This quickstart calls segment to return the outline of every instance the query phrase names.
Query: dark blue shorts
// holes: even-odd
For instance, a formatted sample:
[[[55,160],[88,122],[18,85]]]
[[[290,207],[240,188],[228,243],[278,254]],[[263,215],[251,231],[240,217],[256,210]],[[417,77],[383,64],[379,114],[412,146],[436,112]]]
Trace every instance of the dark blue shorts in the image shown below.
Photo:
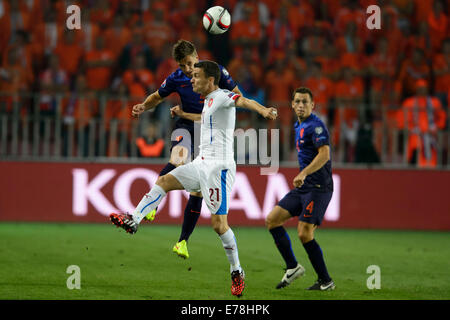
[[[302,190],[298,188],[294,188],[279,201],[278,205],[289,212],[293,216],[298,216],[300,221],[316,225],[320,225],[324,217],[327,208],[332,196],[332,192],[320,192],[316,190]]]

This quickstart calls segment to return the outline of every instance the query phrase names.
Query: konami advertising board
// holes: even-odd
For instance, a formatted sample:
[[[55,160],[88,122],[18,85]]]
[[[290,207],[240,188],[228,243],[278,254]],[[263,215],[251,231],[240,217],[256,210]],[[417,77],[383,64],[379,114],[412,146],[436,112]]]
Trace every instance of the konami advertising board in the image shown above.
[[[51,163],[29,162],[0,162],[0,220],[9,221],[100,222],[109,223],[108,215],[112,212],[132,212],[144,193],[148,192],[157,178],[162,165],[113,164],[97,163]],[[343,169],[334,171],[333,177],[335,189],[333,197],[326,213],[322,227],[343,228],[420,229],[429,230],[450,230],[450,199],[448,195],[450,176],[450,171],[382,170],[354,170]],[[231,225],[264,226],[264,219],[273,207],[292,187],[292,180],[298,172],[298,168],[280,168],[277,173],[270,175],[261,175],[259,166],[238,166],[230,204],[229,221]],[[159,207],[155,223],[168,224],[181,224],[183,211],[189,194],[184,191],[170,191]],[[209,224],[209,213],[204,203],[199,224]],[[296,217],[288,225],[296,226]]]

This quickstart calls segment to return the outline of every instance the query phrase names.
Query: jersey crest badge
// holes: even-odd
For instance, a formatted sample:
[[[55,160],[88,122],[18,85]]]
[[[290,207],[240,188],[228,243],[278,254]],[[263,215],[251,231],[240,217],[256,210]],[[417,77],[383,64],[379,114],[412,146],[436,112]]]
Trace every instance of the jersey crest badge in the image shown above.
[[[315,128],[315,132],[318,136],[319,135],[323,132],[323,128],[321,127],[317,127]]]

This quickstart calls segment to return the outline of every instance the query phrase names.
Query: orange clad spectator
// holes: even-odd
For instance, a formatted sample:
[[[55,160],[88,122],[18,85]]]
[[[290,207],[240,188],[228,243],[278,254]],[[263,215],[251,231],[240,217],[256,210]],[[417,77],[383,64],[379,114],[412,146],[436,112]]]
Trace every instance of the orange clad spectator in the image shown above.
[[[130,28],[133,29],[137,24],[140,18],[139,15],[140,8],[139,7],[139,1],[131,1],[127,0],[125,1],[120,1],[115,14],[121,15],[124,19],[125,25]]]
[[[93,92],[89,92],[89,88],[87,86],[87,81],[85,75],[79,74],[76,78],[74,87],[74,91],[71,93],[69,97],[63,100],[63,108],[62,113],[66,123],[75,122],[75,128],[78,129],[86,128],[89,124],[90,120],[97,114],[98,110],[97,100]]]
[[[288,7],[285,5],[281,5],[279,11],[277,15],[269,24],[266,29],[266,34],[268,38],[269,53],[268,54],[268,63],[271,63],[276,56],[283,53],[287,50],[288,46],[295,38],[295,32],[288,20]]]
[[[394,56],[389,53],[388,45],[388,41],[384,38],[380,38],[376,44],[376,49],[375,53],[368,57],[367,57],[365,62],[367,74],[371,77],[371,86],[378,88],[382,92],[386,84],[386,82],[392,81],[396,73],[397,64],[397,60]]]
[[[431,45],[433,52],[437,52],[441,47],[441,42],[445,39],[449,25],[448,22],[448,17],[446,16],[442,2],[435,0],[433,3],[433,10],[429,14],[427,19],[429,27],[429,34],[431,42]]]
[[[91,21],[90,14],[90,9],[81,10],[81,26],[82,24],[81,32],[77,32],[77,42],[82,43],[85,52],[90,51],[95,47],[95,43],[96,39],[99,35],[101,33],[100,28],[98,24]]]
[[[414,10],[414,2],[410,0],[391,0],[392,3],[399,12],[399,14],[401,14],[404,16],[410,16],[413,14]]]
[[[112,24],[114,17],[115,13],[113,8],[111,5],[109,0],[98,0],[94,2],[94,6],[91,10],[90,15],[91,22],[98,25],[103,28],[106,28]]]
[[[323,75],[332,80],[337,80],[340,76],[340,70],[339,57],[336,49],[332,42],[326,41],[324,45],[324,50],[315,57],[312,61],[316,61],[321,63],[322,67],[322,71]]]
[[[425,57],[427,58],[431,57],[432,52],[431,49],[431,42],[429,32],[428,24],[425,20],[419,23],[417,32],[409,36],[405,39],[403,48],[405,52],[406,57],[411,57],[412,53],[415,48],[420,48],[425,53]]]
[[[306,72],[307,68],[305,60],[298,55],[297,41],[292,41],[288,46],[286,49],[286,52],[285,57],[286,55],[287,68],[291,69],[298,77],[302,77]],[[302,86],[300,84],[298,85],[293,85],[296,87]],[[284,56],[281,53],[280,56]]]
[[[148,44],[145,42],[143,33],[141,29],[137,28],[132,30],[132,34],[130,42],[126,44],[121,53],[119,59],[119,64],[120,70],[124,70],[128,69],[135,56],[139,54],[143,54],[146,59],[146,67],[152,71],[156,69],[156,61],[153,56],[152,52]]]
[[[439,129],[444,129],[446,124],[446,114],[438,98],[428,95],[428,84],[424,79],[420,79],[415,82],[416,90],[416,95],[405,100],[402,105],[402,110],[398,114],[398,124],[400,129],[406,128],[409,132],[407,151],[407,156],[409,163],[416,164],[420,167],[435,167],[437,164],[437,146],[436,135]]]
[[[433,60],[433,71],[435,78],[435,91],[437,94],[444,95],[447,93],[450,87],[450,37],[443,42],[442,47],[442,53],[436,55]],[[447,101],[449,105],[450,101]]]
[[[253,82],[255,82],[259,86],[263,86],[263,78],[262,80],[263,73],[261,67],[260,60],[256,59],[252,56],[252,52],[250,48],[244,48],[242,55],[234,58],[231,60],[227,67],[228,72],[233,76],[237,74],[241,68],[246,67],[248,70]]]
[[[314,92],[314,96],[315,108],[317,112],[321,114],[321,119],[327,119],[328,115],[328,108],[330,99],[334,96],[334,86],[333,82],[322,74],[322,68],[321,63],[317,62],[313,62],[310,67],[310,74],[305,82],[305,86],[311,89],[312,92]]]
[[[404,95],[409,96],[413,95],[415,92],[415,82],[419,79],[424,79],[429,80],[431,71],[425,59],[424,52],[422,49],[417,48],[413,50],[412,58],[404,60],[400,70],[399,78],[397,79],[401,81],[404,91]]]
[[[258,55],[258,47],[262,38],[262,33],[261,26],[258,21],[249,20],[253,9],[249,6],[244,6],[242,14],[243,14],[243,19],[238,21],[234,23],[231,29],[231,35],[230,37],[232,46],[234,47],[234,53],[238,55],[242,54],[243,48],[248,47],[252,47],[254,55]]]
[[[362,79],[359,77],[355,77],[353,71],[349,68],[346,67],[342,69],[343,79],[339,81],[335,86],[335,93],[336,102],[339,108],[344,108],[342,113],[343,115],[342,119],[339,116],[340,112],[336,115],[336,119],[337,123],[342,120],[346,122],[349,127],[353,127],[352,123],[356,120],[358,120],[359,109],[360,105],[363,101],[364,89],[364,85]]]
[[[42,57],[46,54],[51,54],[62,38],[63,33],[65,29],[65,23],[63,24],[58,23],[57,18],[57,12],[49,8],[44,14],[44,21],[36,26],[33,27],[32,32],[32,37],[35,44],[34,51],[37,57]],[[79,41],[81,38],[81,33],[77,32],[78,37],[77,37],[76,41]]]
[[[312,6],[309,2],[305,1],[289,0],[288,2],[289,6],[288,17],[289,23],[292,29],[294,34],[294,38],[297,39],[299,35],[300,29],[306,28],[313,27],[315,16],[314,8]]]
[[[114,63],[114,56],[112,52],[105,48],[105,41],[104,37],[99,35],[96,39],[95,48],[85,54],[85,61],[87,84],[90,89],[97,90],[103,90],[108,88],[111,80],[112,70]]]
[[[324,56],[322,55],[328,54],[327,48],[328,44],[326,39],[321,33],[320,29],[313,28],[303,39],[301,46],[302,46],[302,50],[304,54],[305,58],[312,60],[319,56]],[[335,51],[334,46],[333,47],[333,51]]]
[[[134,59],[132,69],[127,70],[123,75],[123,81],[127,86],[128,90],[130,94],[133,99],[142,100],[148,96],[149,92],[153,91],[155,87],[154,81],[154,77],[151,71],[145,68],[145,57],[142,55],[137,55]]]
[[[118,141],[122,139],[122,137],[126,137],[125,140],[129,140],[128,136],[132,118],[130,109],[133,104],[130,100],[127,86],[123,83],[121,83],[118,88],[118,92],[110,97],[107,102],[104,112],[101,116],[107,136],[107,149],[106,153],[108,157],[113,157],[120,156],[121,150],[118,150]]]
[[[273,69],[267,72],[265,79],[267,98],[267,105],[273,105],[278,107],[280,120],[283,126],[291,126],[292,112],[290,105],[291,94],[293,90],[295,76],[292,70],[286,67],[285,61],[280,57],[275,60]]]
[[[29,79],[33,80],[33,76],[32,72],[33,68],[33,49],[31,44],[29,43],[28,38],[29,34],[23,30],[17,30],[15,38],[17,39],[12,43],[5,49],[3,59],[3,63],[5,66],[8,62],[7,61],[8,52],[13,49],[16,55],[17,55],[18,61],[22,66],[24,68],[29,72],[31,78]]]
[[[63,95],[68,91],[69,87],[69,79],[66,71],[61,68],[60,65],[58,56],[51,54],[49,58],[48,67],[39,75],[40,95],[40,108],[41,112],[46,112],[51,114],[55,112],[56,110],[57,103],[56,99],[58,95]]]
[[[347,28],[347,24],[352,22],[356,24],[356,26],[360,26],[360,29],[358,30],[358,34],[361,38],[367,35],[366,20],[366,14],[364,10],[360,7],[357,1],[348,0],[344,0],[341,7],[339,8],[334,21],[334,30],[337,35],[343,34]]]
[[[42,0],[24,0],[21,5],[25,8],[25,10],[29,12],[29,23],[31,27],[32,28],[37,25],[43,21],[43,9]]]
[[[160,56],[162,52],[164,44],[173,41],[174,36],[172,28],[165,18],[165,6],[161,4],[155,4],[153,8],[153,18],[150,22],[145,23],[143,29],[144,39],[149,45],[153,52],[155,56]]]
[[[342,72],[343,78],[335,86],[335,97],[337,109],[335,112],[333,132],[332,136],[339,149],[343,147],[346,151],[345,156],[345,160],[349,162],[354,162],[356,141],[359,124],[360,108],[363,101],[364,89],[364,85],[362,79],[354,76],[353,71],[349,68],[343,68]],[[343,144],[339,143],[343,140]]]
[[[415,24],[419,24],[420,22],[425,21],[427,20],[430,13],[433,9],[433,0],[425,0],[427,1],[421,0],[414,0],[414,19],[413,23]]]
[[[29,31],[32,26],[30,23],[31,21],[31,14],[26,5],[23,5],[23,1],[9,1],[9,21],[12,38],[17,30],[24,30]]]
[[[11,112],[13,107],[13,102],[21,101],[21,93],[28,90],[31,84],[30,75],[30,71],[23,67],[16,53],[16,49],[12,49],[7,52],[5,64],[0,68],[0,103],[5,104],[7,112]]]
[[[89,126],[91,119],[98,114],[98,100],[96,97],[94,92],[90,92],[84,75],[78,74],[75,81],[74,91],[69,96],[64,98],[62,102],[62,114],[64,123],[63,130],[63,136],[64,140],[63,147],[63,155],[71,157],[76,156],[87,156],[89,153],[90,147],[94,142],[90,138]],[[72,144],[72,150],[68,149]]]
[[[321,8],[320,8],[322,16],[324,19],[328,19],[333,21],[336,19],[336,15],[340,12],[340,9],[344,7],[345,9],[346,3],[342,4],[341,1],[331,0],[322,0],[321,3]]]
[[[267,1],[249,0],[242,0],[238,1],[234,7],[224,6],[229,8],[233,8],[232,15],[232,20],[235,22],[241,21],[243,20],[252,22],[252,24],[256,24],[264,28],[269,24],[271,16],[276,16],[280,3],[270,9],[266,4]],[[246,10],[250,12],[249,16],[247,16]],[[276,9],[275,11],[269,11],[274,9]]]
[[[129,92],[126,83],[121,83],[117,90],[117,95],[113,95],[108,99],[104,113],[102,119],[104,122],[105,130],[109,133],[111,126],[111,121],[116,120],[119,122],[117,128],[118,131],[125,132],[129,129],[130,123],[132,119],[131,112],[131,104],[129,97]]]
[[[195,26],[202,26],[202,23],[198,22],[202,20],[197,16],[195,8],[191,0],[179,0],[176,7],[172,8],[168,14],[168,22],[173,30],[179,34],[186,29],[186,21],[188,21],[188,24],[192,24],[189,21],[191,17],[197,18]],[[183,39],[189,40],[182,36],[179,37]]]
[[[75,32],[77,31],[66,29],[64,32],[62,40],[55,48],[54,52],[59,58],[61,68],[68,72],[68,76],[73,76],[78,70],[81,59],[84,53],[82,46],[76,41],[76,37]]]
[[[357,27],[355,22],[348,22],[346,25],[345,32],[341,36],[337,37],[336,42],[335,40],[335,45],[339,53],[339,54],[350,53],[354,53],[358,54],[362,52],[364,44],[362,40],[357,34]]]
[[[196,46],[200,45],[203,47],[205,47],[207,43],[207,34],[204,32],[203,25],[198,23],[200,17],[196,14],[191,14],[187,19],[187,27],[186,24],[179,33],[178,38],[187,40],[188,41],[193,42]]]
[[[119,56],[121,52],[126,45],[131,39],[131,31],[124,23],[124,18],[120,15],[115,15],[114,17],[112,26],[106,29],[104,33],[106,44],[106,48],[112,52],[115,58]]]
[[[145,157],[158,157],[162,156],[162,154],[164,147],[164,140],[158,134],[158,130],[157,126],[150,124],[145,129],[145,134],[141,137],[137,138],[136,143],[138,147],[139,152],[140,156]]]

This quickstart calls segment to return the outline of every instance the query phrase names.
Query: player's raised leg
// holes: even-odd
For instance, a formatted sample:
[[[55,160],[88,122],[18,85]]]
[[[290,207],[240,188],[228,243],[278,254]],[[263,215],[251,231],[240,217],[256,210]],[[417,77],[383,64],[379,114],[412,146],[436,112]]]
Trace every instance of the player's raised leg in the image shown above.
[[[273,209],[266,218],[266,226],[271,234],[278,249],[286,264],[286,270],[281,280],[275,288],[279,289],[287,286],[305,273],[304,267],[298,263],[292,249],[291,239],[283,226],[286,221],[292,217],[287,210],[277,205]]]
[[[179,166],[185,164],[188,157],[188,149],[180,144],[179,143],[186,139],[182,136],[177,136],[176,140],[172,141],[171,155],[169,161],[164,168],[160,171],[159,176],[163,176],[167,174]],[[157,208],[149,212],[144,218],[144,219],[149,221],[153,221],[156,215]],[[186,134],[190,134],[187,131]]]
[[[137,232],[138,226],[141,221],[148,213],[156,208],[165,196],[168,191],[184,189],[183,185],[171,174],[166,174],[166,175],[159,177],[152,189],[146,194],[143,197],[133,213],[133,215],[125,214],[111,213],[110,218],[113,224],[126,230],[127,233],[133,234]]]

